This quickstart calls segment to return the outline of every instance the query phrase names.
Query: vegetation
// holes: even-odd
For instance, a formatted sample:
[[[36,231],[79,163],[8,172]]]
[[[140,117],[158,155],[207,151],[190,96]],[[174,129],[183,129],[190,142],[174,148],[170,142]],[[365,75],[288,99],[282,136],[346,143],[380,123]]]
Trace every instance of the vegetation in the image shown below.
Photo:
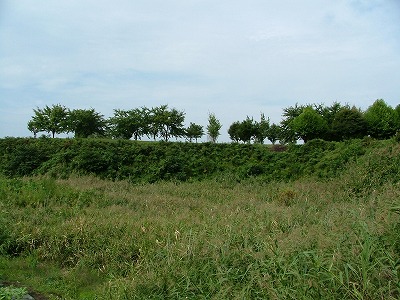
[[[400,145],[396,139],[381,141],[366,139],[338,143],[314,140],[304,145],[295,145],[282,152],[274,152],[264,145],[232,144],[147,143],[123,141],[39,139],[3,139],[1,143],[1,165],[4,176],[0,176],[0,280],[18,281],[47,295],[52,299],[351,299],[398,299],[400,295],[399,266],[400,256],[400,187]],[[156,183],[133,184],[127,180],[112,181],[93,176],[79,174],[89,173],[102,176],[127,168],[129,159],[137,159],[157,173],[165,176]],[[201,151],[202,159],[218,170],[214,175],[184,181],[176,174],[185,173],[185,164],[179,165],[180,156],[188,152],[188,158]],[[157,159],[168,152],[164,159],[171,169],[162,171],[142,157]],[[196,163],[188,160],[189,170],[196,170]],[[49,176],[20,177],[42,172]],[[68,171],[68,176],[60,177],[58,171]],[[116,161],[125,162],[114,168]]]
[[[28,293],[26,289],[27,288],[18,288],[13,286],[1,287],[0,285],[0,299],[3,300],[21,300]]]
[[[46,295],[51,299],[400,299],[400,133],[400,106],[393,109],[382,100],[378,100],[364,112],[357,108],[335,103],[331,106],[313,105],[288,107],[284,110],[282,124],[271,124],[262,113],[260,123],[250,118],[235,122],[229,129],[233,144],[216,143],[222,125],[214,114],[210,114],[207,131],[212,143],[170,143],[172,137],[185,137],[189,142],[203,135],[202,127],[193,123],[184,128],[184,113],[166,106],[136,109],[128,111],[116,110],[114,116],[105,122],[104,135],[116,139],[97,139],[78,138],[104,134],[98,131],[90,133],[76,125],[74,139],[39,138],[35,139],[8,138],[0,139],[0,281],[19,282]],[[34,132],[47,131],[53,135],[60,131],[37,126],[42,119],[72,131],[70,110],[62,122],[39,109],[28,125]],[[144,135],[162,140],[158,142],[137,141]],[[299,137],[306,141],[304,145],[294,144]],[[267,138],[275,145],[262,145]],[[100,115],[91,110],[91,114],[104,121]]]
[[[45,174],[59,178],[66,178],[72,175],[95,175],[105,179],[129,180],[134,183],[150,183],[165,180],[192,181],[217,178],[223,176],[234,176],[238,181],[251,177],[258,177],[267,182],[278,180],[293,180],[306,176],[316,175],[322,178],[330,178],[338,175],[347,162],[355,160],[365,153],[365,143],[373,145],[378,142],[369,139],[355,140],[344,143],[315,140],[309,142],[305,145],[292,145],[284,151],[266,145],[256,144],[240,144],[148,142],[101,139],[57,139],[41,138],[37,139],[7,138],[0,140],[0,173],[10,177],[41,175]]]
[[[380,99],[380,100],[375,101],[373,105],[369,107],[365,113],[365,118],[368,128],[368,132],[372,137],[376,138],[385,139],[389,138],[394,135],[399,128],[397,111],[392,108],[386,104],[384,100]]]
[[[364,112],[357,108],[335,102],[330,107],[322,104],[298,105],[288,107],[283,109],[282,120],[280,124],[271,124],[263,112],[259,122],[248,116],[242,121],[234,121],[227,130],[232,142],[255,143],[263,144],[266,138],[273,144],[279,140],[281,144],[294,144],[300,139],[307,142],[313,139],[322,139],[328,141],[341,141],[369,136],[378,139],[387,139],[393,137],[400,129],[400,104],[394,110],[382,99],[378,99]],[[73,132],[76,138],[96,137],[138,140],[145,136],[154,140],[158,139],[167,142],[173,138],[190,141],[196,141],[204,135],[203,126],[190,122],[189,127],[185,128],[185,113],[174,108],[170,109],[167,104],[151,108],[144,107],[127,110],[115,109],[112,117],[107,120],[93,109],[85,110],[79,109],[71,111],[65,107],[58,104],[51,107],[40,108],[34,109],[34,115],[28,123],[28,128],[36,137],[39,132],[51,133],[53,139],[55,134]],[[215,143],[220,135],[222,125],[215,115],[210,113],[208,118],[207,133],[210,141]]]
[[[75,137],[80,138],[87,138],[94,135],[104,136],[106,131],[106,122],[103,115],[101,115],[93,109],[85,110],[81,109],[77,109],[70,112],[69,119],[69,127],[71,132],[74,132]]]
[[[51,107],[47,106],[41,110],[40,108],[34,109],[34,115],[28,123],[28,129],[34,133],[34,137],[39,132],[44,131],[48,133],[51,133],[53,138],[56,136],[54,135],[65,132],[69,132],[68,119],[68,109],[62,105],[58,104]]]
[[[300,139],[307,142],[313,139],[322,139],[328,141],[342,141],[361,138],[368,136],[378,139],[387,139],[393,137],[400,128],[400,105],[394,109],[386,104],[384,100],[378,99],[364,112],[357,108],[335,102],[330,106],[326,106],[322,104],[298,105],[288,107],[283,110],[283,118],[280,125],[273,124],[269,127],[269,121],[264,118],[260,123],[254,122],[252,118],[248,117],[242,122],[236,121],[229,127],[228,132],[230,137],[233,142],[237,142],[242,141],[247,143],[251,140],[262,143],[263,139],[267,138],[274,144],[278,140],[283,144],[295,143]]]
[[[186,132],[185,134],[189,142],[192,142],[193,138],[197,142],[199,138],[200,138],[204,135],[204,131],[202,126],[191,122],[189,126],[186,130]]]
[[[290,125],[294,131],[305,143],[308,141],[322,136],[323,133],[327,131],[328,125],[325,119],[312,108],[311,107],[307,107],[303,109],[301,114],[295,118],[293,120]]]
[[[232,141],[237,142],[241,141],[245,143],[249,143],[253,140],[256,143],[263,144],[269,133],[270,126],[269,125],[269,121],[264,114],[261,114],[261,118],[260,122],[255,122],[252,118],[248,117],[243,121],[241,122],[238,121],[233,123],[228,129],[228,133]]]
[[[207,132],[210,139],[212,143],[215,143],[217,140],[220,134],[220,130],[222,127],[221,123],[220,122],[213,113],[210,113],[208,119]]]
[[[136,140],[140,139],[144,136],[152,137],[154,140],[158,137],[165,141],[169,141],[171,137],[181,137],[185,136],[185,129],[183,124],[185,119],[184,112],[174,109],[169,109],[168,105],[163,105],[149,109],[145,107],[128,110],[114,109],[114,116],[107,120],[93,109],[85,110],[79,109],[70,111],[69,109],[58,104],[51,107],[47,106],[43,109],[38,108],[33,110],[35,114],[28,123],[28,129],[34,133],[34,138],[40,132],[45,132],[52,133],[53,139],[56,134],[74,132],[76,138],[99,137],[107,137],[127,139],[131,139],[132,137]],[[195,138],[199,138],[199,134],[204,134],[197,129]]]

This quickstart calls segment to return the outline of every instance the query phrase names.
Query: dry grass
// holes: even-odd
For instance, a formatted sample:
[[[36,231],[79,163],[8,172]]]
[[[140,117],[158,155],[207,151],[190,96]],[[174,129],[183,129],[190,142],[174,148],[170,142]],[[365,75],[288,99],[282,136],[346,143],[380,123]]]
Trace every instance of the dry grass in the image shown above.
[[[336,299],[340,298],[359,299],[396,298],[399,294],[395,260],[399,258],[391,243],[379,240],[386,234],[392,234],[399,217],[389,209],[398,204],[400,189],[398,185],[388,184],[362,197],[354,195],[352,188],[345,185],[347,178],[322,182],[305,179],[290,183],[265,183],[252,180],[241,183],[210,181],[183,183],[164,182],[155,184],[133,185],[123,181],[115,182],[101,180],[93,177],[77,177],[66,180],[35,178],[14,181],[3,179],[2,188],[7,194],[7,201],[1,202],[2,227],[9,225],[6,240],[12,240],[21,248],[15,259],[3,260],[3,273],[14,279],[29,281],[25,276],[11,273],[11,268],[25,260],[25,268],[46,264],[57,266],[66,279],[60,279],[58,288],[42,282],[43,288],[73,299],[222,299]],[[370,255],[363,261],[359,260],[362,253]],[[77,279],[78,274],[88,274],[85,278]],[[378,271],[364,275],[373,267]],[[30,196],[30,201],[20,198]],[[373,241],[373,247],[367,241]]]

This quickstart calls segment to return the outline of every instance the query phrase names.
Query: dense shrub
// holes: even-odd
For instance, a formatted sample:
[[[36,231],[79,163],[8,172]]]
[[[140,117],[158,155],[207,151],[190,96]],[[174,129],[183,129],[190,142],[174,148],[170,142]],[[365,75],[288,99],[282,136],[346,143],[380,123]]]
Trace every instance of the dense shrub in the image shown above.
[[[286,148],[282,148],[278,151],[270,146],[257,144],[234,144],[162,142],[144,142],[136,141],[97,139],[27,139],[8,138],[0,140],[0,173],[10,177],[43,174],[47,174],[53,177],[66,178],[72,174],[90,174],[109,179],[128,179],[133,182],[156,182],[162,180],[176,180],[180,181],[199,180],[231,174],[236,174],[239,178],[258,177],[266,181],[277,180],[294,180],[304,176],[315,176],[327,178],[337,175],[348,162],[363,155],[368,147],[374,147],[374,143],[370,141],[366,144],[365,140],[354,140],[343,142],[329,142],[321,140],[313,140],[303,145],[292,145]]]

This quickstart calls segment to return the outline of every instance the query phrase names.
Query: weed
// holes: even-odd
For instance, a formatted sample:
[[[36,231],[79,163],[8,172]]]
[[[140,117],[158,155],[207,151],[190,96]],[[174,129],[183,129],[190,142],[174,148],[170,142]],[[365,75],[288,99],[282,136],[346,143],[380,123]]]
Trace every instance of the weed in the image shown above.
[[[19,300],[23,299],[24,296],[27,295],[27,289],[25,288],[18,288],[11,285],[12,286],[8,286],[4,287],[0,286],[0,299],[3,300]]]
[[[2,279],[22,282],[63,299],[398,299],[400,295],[400,237],[399,206],[400,186],[397,181],[398,145],[387,142],[386,147],[370,149],[354,160],[346,155],[335,156],[339,145],[316,141],[304,149],[294,146],[284,152],[272,153],[286,157],[273,163],[284,167],[292,159],[294,167],[276,171],[281,175],[285,172],[293,175],[298,162],[292,154],[301,152],[310,159],[322,154],[347,161],[348,166],[333,178],[300,177],[296,180],[271,181],[263,174],[247,178],[230,167],[229,172],[223,172],[217,177],[179,180],[173,176],[195,175],[196,168],[187,171],[183,158],[178,157],[159,171],[172,180],[132,184],[133,179],[116,181],[102,179],[98,176],[72,176],[63,179],[56,177],[0,178],[0,267]],[[131,151],[144,152],[140,160],[147,159],[144,153],[158,157],[165,149],[154,149],[152,145],[134,150],[131,143],[126,143]],[[201,151],[218,156],[221,145],[206,146],[199,145]],[[251,145],[235,145],[234,151],[251,151]],[[316,167],[304,162],[298,174]],[[254,161],[242,164],[240,171],[249,170]],[[103,164],[93,166],[103,171]],[[243,160],[239,156],[234,159],[239,163]],[[212,162],[208,167],[219,169]],[[265,154],[256,151],[259,158]],[[377,174],[369,174],[373,168]],[[128,155],[125,160],[135,159]],[[75,146],[73,141],[67,149]],[[264,171],[270,167],[263,165]]]

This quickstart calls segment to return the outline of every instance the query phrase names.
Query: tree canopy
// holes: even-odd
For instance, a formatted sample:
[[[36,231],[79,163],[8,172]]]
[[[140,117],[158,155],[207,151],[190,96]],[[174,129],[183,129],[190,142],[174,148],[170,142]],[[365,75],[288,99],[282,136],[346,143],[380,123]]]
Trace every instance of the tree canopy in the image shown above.
[[[211,142],[215,143],[220,135],[220,130],[222,127],[221,123],[220,122],[213,113],[210,113],[209,115],[207,129],[208,136],[210,137]]]
[[[347,107],[342,107],[334,116],[331,125],[333,139],[338,140],[346,140],[354,138],[361,138],[367,135],[367,127],[366,122],[361,111],[355,107],[351,108]]]
[[[325,119],[317,112],[311,107],[309,106],[303,109],[302,113],[293,119],[289,126],[294,132],[296,136],[300,137],[305,143],[310,140],[317,138],[321,138],[326,131],[327,131],[328,125]]]
[[[396,111],[391,107],[382,99],[378,99],[367,109],[364,115],[367,125],[367,129],[369,134],[373,137],[379,139],[383,139],[388,138],[392,136],[396,133],[399,128],[397,120],[398,118]]]
[[[55,134],[59,134],[65,132],[69,132],[70,127],[68,123],[69,111],[67,108],[59,104],[50,106],[46,106],[42,109],[40,108],[34,109],[34,115],[28,123],[28,129],[34,133],[35,136],[39,132],[43,131],[51,134],[54,139]]]
[[[69,127],[71,132],[74,132],[75,137],[80,138],[86,138],[92,135],[98,135],[102,136],[105,134],[106,126],[106,122],[103,115],[98,113],[93,109],[76,109],[71,111],[67,123]]]
[[[191,122],[189,126],[186,130],[186,137],[191,143],[194,138],[196,141],[204,135],[204,131],[202,126]]]
[[[245,120],[232,122],[227,131],[232,142],[255,143],[263,143],[267,139],[274,145],[278,139],[281,144],[294,143],[301,139],[305,142],[315,139],[323,139],[329,141],[339,141],[367,136],[379,139],[386,139],[395,135],[400,129],[400,104],[393,109],[382,99],[378,99],[364,111],[358,108],[336,102],[329,106],[323,104],[295,105],[284,108],[281,122],[270,124],[270,119],[262,113],[258,122],[248,115]],[[174,138],[182,138],[188,142],[196,141],[204,135],[203,126],[190,122],[189,126],[185,127],[185,112],[165,105],[149,108],[145,107],[135,108],[127,110],[115,109],[113,116],[107,119],[93,109],[78,109],[70,110],[60,104],[33,109],[34,114],[27,123],[27,127],[36,137],[39,132],[46,132],[54,138],[56,134],[73,132],[76,138],[99,137],[106,137],[138,140],[146,137],[167,142]],[[209,113],[206,132],[210,141],[215,143],[221,134],[222,123],[213,113]]]

